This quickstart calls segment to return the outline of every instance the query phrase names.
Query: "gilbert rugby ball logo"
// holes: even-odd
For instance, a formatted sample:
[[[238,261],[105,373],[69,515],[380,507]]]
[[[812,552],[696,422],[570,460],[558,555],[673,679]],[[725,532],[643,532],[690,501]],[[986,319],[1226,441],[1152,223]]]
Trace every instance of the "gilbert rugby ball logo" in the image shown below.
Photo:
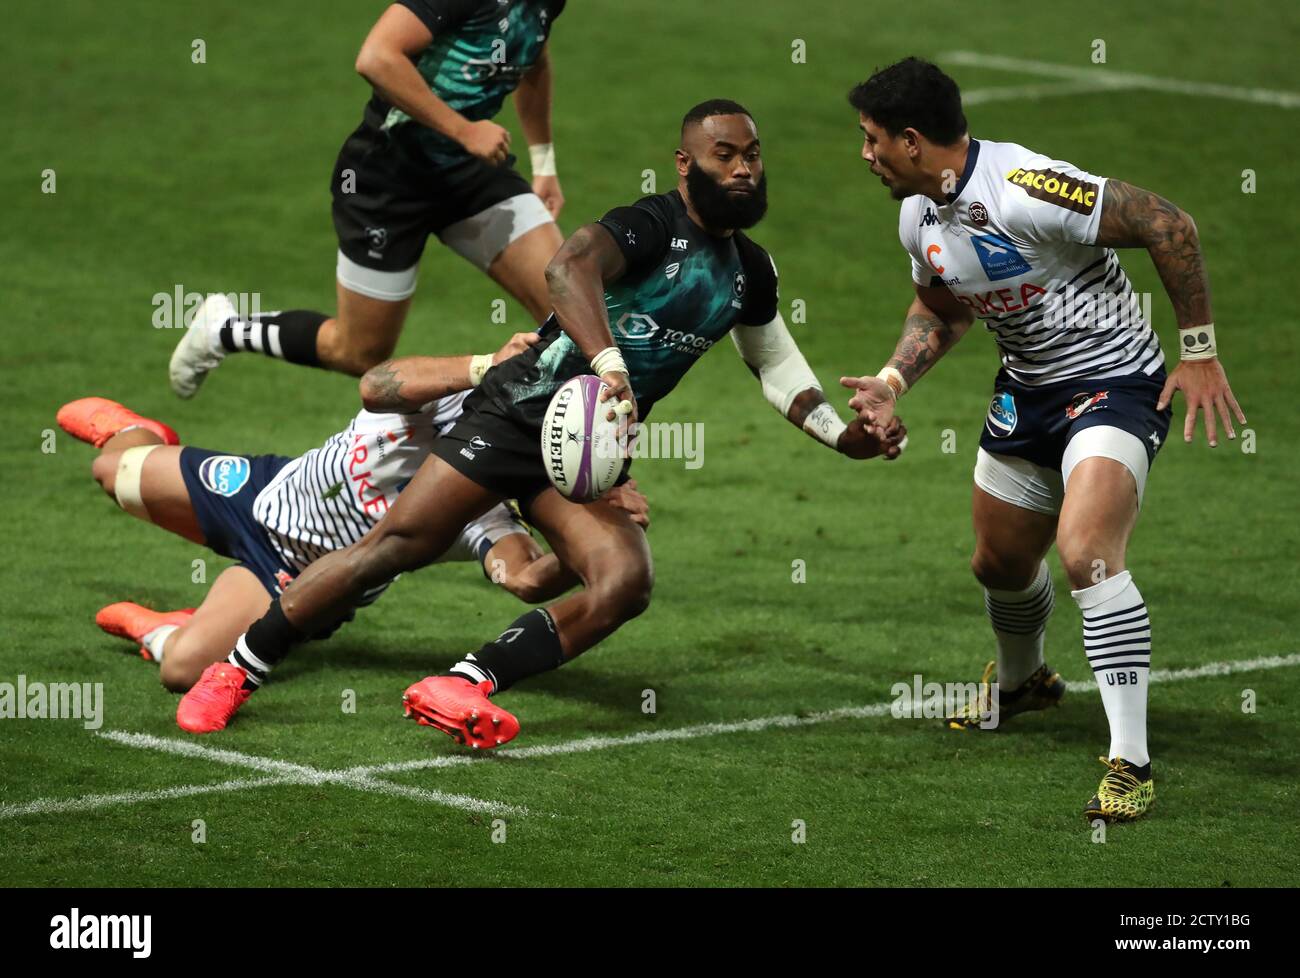
[[[202,462],[199,468],[199,473],[202,484],[210,491],[222,496],[229,497],[238,493],[248,481],[251,473],[251,466],[247,458],[236,456],[223,455],[210,457]]]
[[[567,487],[568,483],[564,465],[565,419],[571,405],[575,388],[566,386],[557,393],[552,409],[551,422],[547,431],[546,439],[548,459],[548,467],[552,478],[559,487]]]
[[[986,421],[986,426],[991,435],[995,437],[1006,437],[1012,434],[1016,427],[1018,419],[1016,407],[1013,395],[1008,392],[998,392],[993,398],[990,405]]]

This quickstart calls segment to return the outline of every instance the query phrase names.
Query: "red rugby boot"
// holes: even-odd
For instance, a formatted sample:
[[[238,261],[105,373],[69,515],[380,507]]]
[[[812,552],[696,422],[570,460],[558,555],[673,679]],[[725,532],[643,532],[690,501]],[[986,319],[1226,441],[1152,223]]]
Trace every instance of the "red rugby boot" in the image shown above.
[[[243,668],[224,661],[207,666],[199,680],[181,699],[178,705],[176,718],[179,726],[186,731],[198,734],[215,732],[224,729],[231,718],[252,693],[243,687],[247,674]]]
[[[487,681],[476,685],[464,678],[453,676],[430,676],[410,686],[403,695],[404,713],[407,718],[416,720],[421,725],[434,727],[449,735],[459,743],[477,748],[492,748],[508,742],[518,734],[520,727],[518,720],[509,712],[491,703],[485,692],[492,687]]]

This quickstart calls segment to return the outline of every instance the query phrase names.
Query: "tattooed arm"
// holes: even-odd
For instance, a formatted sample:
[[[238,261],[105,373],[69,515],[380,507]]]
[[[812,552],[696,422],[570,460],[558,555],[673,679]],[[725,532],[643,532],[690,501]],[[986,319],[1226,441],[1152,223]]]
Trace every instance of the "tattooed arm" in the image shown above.
[[[429,402],[470,388],[473,384],[471,377],[471,355],[452,357],[435,357],[413,356],[386,361],[370,369],[359,382],[363,407],[374,412],[414,413]],[[493,366],[519,353],[539,340],[538,333],[517,333],[491,357]]]
[[[909,307],[901,335],[894,352],[886,366],[897,370],[910,389],[966,332],[975,319],[971,310],[956,299],[946,287],[931,287],[916,285],[916,296]],[[891,386],[875,376],[841,377],[841,384],[856,391],[848,404],[866,422],[878,425],[885,424],[892,418],[897,398]]]
[[[1212,322],[1209,285],[1195,224],[1191,216],[1167,200],[1151,192],[1111,178],[1106,182],[1096,244],[1100,247],[1123,248],[1145,248],[1149,253],[1173,306],[1178,326],[1187,327]]]
[[[1099,247],[1147,249],[1174,309],[1177,324],[1181,329],[1213,323],[1208,279],[1195,223],[1190,215],[1159,195],[1112,178],[1106,182],[1096,243]],[[1186,404],[1184,441],[1191,442],[1198,410],[1204,412],[1206,434],[1211,447],[1217,447],[1216,408],[1230,440],[1235,438],[1232,415],[1243,425],[1247,421],[1233,394],[1218,358],[1181,361],[1168,377],[1156,408],[1161,411],[1171,402],[1175,390],[1182,390]]]

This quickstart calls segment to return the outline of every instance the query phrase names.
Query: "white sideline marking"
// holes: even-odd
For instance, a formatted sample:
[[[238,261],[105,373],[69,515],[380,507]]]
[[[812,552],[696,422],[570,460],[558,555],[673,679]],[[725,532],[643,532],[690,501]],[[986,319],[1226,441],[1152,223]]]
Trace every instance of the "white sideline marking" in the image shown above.
[[[1222,98],[1292,109],[1300,108],[1300,93],[1166,78],[1113,70],[1097,65],[1090,66],[1066,65],[966,51],[954,51],[938,56],[939,63],[956,64],[1037,75],[1094,84],[1101,88],[1120,88],[1141,89],[1186,95]]]
[[[1128,89],[1132,86],[1097,80],[1089,82],[1080,81],[1074,82],[1035,84],[996,87],[976,89],[962,92],[962,103],[967,106],[1012,100],[1018,101],[1039,99]]]
[[[487,755],[449,755],[420,760],[359,767],[350,770],[360,774],[395,773],[496,761],[503,757],[516,758],[547,757],[662,741],[686,740],[731,733],[760,731],[775,727],[798,727],[845,719],[860,719],[890,715],[891,701],[863,706],[841,708],[804,715],[783,715],[726,723],[713,723],[663,730],[649,731],[617,737],[594,737],[555,744],[512,749],[504,748]],[[1151,670],[1149,682],[1154,683],[1178,682],[1198,678],[1300,665],[1300,652],[1283,656],[1268,656],[1245,660],[1218,662],[1177,670]],[[1066,680],[1069,693],[1096,692],[1099,686],[1095,680]]]
[[[523,816],[530,814],[527,808],[434,790],[416,788],[384,782],[358,770],[323,770],[303,765],[250,755],[226,749],[205,747],[191,742],[157,737],[153,735],[106,730],[100,737],[127,746],[176,754],[279,774],[280,783],[307,785],[336,784],[363,791],[413,799],[478,813]]]
[[[108,731],[97,736],[128,746],[161,751],[265,771],[271,776],[155,790],[92,795],[68,799],[41,799],[23,804],[0,803],[0,820],[30,814],[51,814],[125,805],[218,792],[230,792],[277,785],[331,784],[486,813],[530,814],[529,809],[378,780],[376,775],[455,767],[495,761],[503,757],[526,759],[589,752],[609,748],[783,728],[793,728],[846,719],[864,719],[889,715],[892,701],[798,715],[779,715],[740,721],[711,723],[618,736],[597,736],[549,745],[498,750],[490,754],[445,755],[421,760],[358,766],[341,770],[327,770],[144,734]],[[1216,662],[1175,670],[1152,670],[1150,683],[1171,683],[1206,677],[1300,666],[1300,652],[1286,655]],[[1067,680],[1071,693],[1097,692],[1096,680]]]
[[[186,797],[217,792],[231,792],[253,788],[292,783],[291,779],[282,776],[250,779],[237,779],[205,785],[199,784],[144,791],[131,791],[109,794],[96,794],[66,799],[40,799],[24,804],[12,804],[0,803],[0,819],[32,814],[50,814],[74,811],[87,811],[120,805],[131,805],[151,801]]]

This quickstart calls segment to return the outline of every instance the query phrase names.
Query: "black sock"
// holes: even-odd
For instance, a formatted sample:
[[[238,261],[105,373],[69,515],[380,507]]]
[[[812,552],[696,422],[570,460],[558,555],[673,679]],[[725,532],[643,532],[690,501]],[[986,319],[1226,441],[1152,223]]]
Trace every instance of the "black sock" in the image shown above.
[[[245,320],[234,318],[219,328],[219,337],[223,348],[229,352],[253,351],[301,365],[320,366],[316,345],[319,328],[329,317],[322,313],[306,310],[292,310],[283,312],[260,313]]]
[[[228,657],[229,662],[244,669],[248,676],[244,688],[254,689],[260,686],[274,666],[282,662],[292,647],[304,641],[308,638],[286,619],[278,597],[273,599],[265,615],[253,623],[237,641],[235,648]]]
[[[476,684],[486,679],[492,682],[496,694],[527,677],[558,668],[565,660],[553,619],[547,611],[539,608],[528,612],[515,620],[503,634],[449,669],[449,674],[466,679]]]

